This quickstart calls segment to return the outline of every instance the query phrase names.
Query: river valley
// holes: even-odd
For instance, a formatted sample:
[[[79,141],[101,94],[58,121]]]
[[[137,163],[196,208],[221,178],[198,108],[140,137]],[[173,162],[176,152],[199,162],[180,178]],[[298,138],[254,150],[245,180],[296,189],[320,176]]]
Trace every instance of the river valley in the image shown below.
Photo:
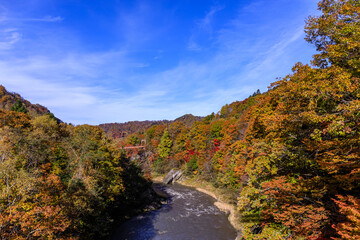
[[[158,240],[234,240],[237,234],[236,231],[229,222],[227,214],[221,211],[214,205],[215,199],[208,195],[198,191],[193,188],[175,184],[173,185],[160,186],[169,196],[168,203],[162,206],[160,209],[142,214],[129,220],[118,227],[112,239],[115,240],[149,240],[151,239]]]

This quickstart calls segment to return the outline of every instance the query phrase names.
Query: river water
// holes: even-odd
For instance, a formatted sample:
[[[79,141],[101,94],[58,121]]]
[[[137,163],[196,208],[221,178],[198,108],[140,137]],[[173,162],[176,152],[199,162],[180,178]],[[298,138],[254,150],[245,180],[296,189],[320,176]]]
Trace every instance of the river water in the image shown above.
[[[162,190],[166,191],[170,196],[168,203],[157,210],[142,214],[122,224],[116,231],[112,239],[115,240],[148,240],[152,239],[157,240],[234,240],[236,237],[236,231],[229,223],[227,214],[221,211],[214,205],[215,199],[208,195],[191,188],[175,184],[173,185],[162,186]]]

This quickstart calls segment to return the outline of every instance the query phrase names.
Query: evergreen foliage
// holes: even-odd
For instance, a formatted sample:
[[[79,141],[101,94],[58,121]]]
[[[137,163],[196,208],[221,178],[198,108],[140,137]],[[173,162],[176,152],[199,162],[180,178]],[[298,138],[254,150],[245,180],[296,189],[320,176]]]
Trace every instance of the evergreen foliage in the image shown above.
[[[20,100],[16,100],[15,104],[11,107],[11,111],[20,112],[26,113],[28,112]]]

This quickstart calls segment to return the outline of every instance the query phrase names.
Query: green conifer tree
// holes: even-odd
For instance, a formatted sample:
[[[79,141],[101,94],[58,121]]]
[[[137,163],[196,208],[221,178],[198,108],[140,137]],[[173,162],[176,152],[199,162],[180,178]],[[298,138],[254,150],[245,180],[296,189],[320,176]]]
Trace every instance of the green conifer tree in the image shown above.
[[[21,101],[17,99],[15,103],[11,108],[11,111],[20,112],[26,113],[28,112],[27,109],[26,109]]]

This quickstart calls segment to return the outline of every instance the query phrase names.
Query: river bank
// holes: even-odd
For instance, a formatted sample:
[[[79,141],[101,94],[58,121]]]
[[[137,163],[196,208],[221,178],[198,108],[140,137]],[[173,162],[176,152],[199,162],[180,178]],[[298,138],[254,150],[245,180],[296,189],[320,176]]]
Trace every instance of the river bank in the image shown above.
[[[182,240],[186,239],[209,240],[234,240],[237,236],[237,230],[232,226],[228,220],[228,214],[222,211],[214,205],[216,200],[207,194],[190,187],[180,184],[172,184],[166,185],[159,183],[154,183],[156,189],[169,195],[168,201],[160,208],[156,210],[143,213],[131,219],[118,227],[113,235],[112,240],[142,240],[146,239],[161,240]]]
[[[214,204],[218,209],[228,214],[229,214],[228,218],[231,225],[235,228],[238,233],[237,239],[241,239],[242,233],[241,235],[242,229],[240,222],[240,217],[236,210],[236,205],[229,203],[229,198],[222,191],[222,189],[215,188],[212,184],[199,178],[198,176],[193,178],[183,178],[176,183],[186,186],[195,188],[197,191],[202,192],[214,198],[216,201]],[[153,175],[152,179],[154,183],[161,183],[165,175]]]

